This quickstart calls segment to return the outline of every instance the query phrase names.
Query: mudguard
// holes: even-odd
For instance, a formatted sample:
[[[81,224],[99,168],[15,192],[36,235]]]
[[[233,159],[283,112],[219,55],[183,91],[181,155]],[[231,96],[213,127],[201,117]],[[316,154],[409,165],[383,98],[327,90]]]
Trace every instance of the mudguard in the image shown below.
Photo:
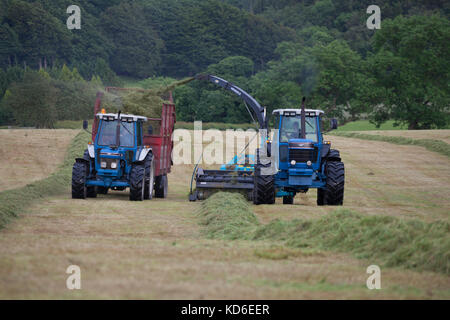
[[[89,163],[89,160],[87,160],[83,158],[76,158],[75,161],[77,163]]]
[[[140,162],[144,161],[149,152],[153,151],[152,150],[151,148],[145,148],[143,149],[142,149],[139,155],[139,157],[136,162]]]

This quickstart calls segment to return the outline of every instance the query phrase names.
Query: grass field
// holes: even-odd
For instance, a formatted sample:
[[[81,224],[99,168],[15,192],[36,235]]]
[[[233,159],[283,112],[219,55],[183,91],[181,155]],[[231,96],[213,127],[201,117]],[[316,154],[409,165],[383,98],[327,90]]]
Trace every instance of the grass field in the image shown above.
[[[378,128],[368,120],[360,120],[356,121],[350,122],[338,127],[337,131],[370,131],[391,130],[389,131],[396,130],[400,130],[403,132],[408,128],[404,126],[394,126],[394,121],[390,120],[384,123]]]
[[[373,299],[404,298],[450,299],[450,278],[445,268],[435,267],[430,271],[431,262],[424,263],[430,256],[408,256],[407,251],[414,248],[408,239],[423,237],[423,242],[414,242],[419,248],[416,254],[436,252],[445,267],[450,233],[431,230],[422,234],[406,226],[426,227],[434,224],[441,227],[449,222],[450,186],[449,158],[420,146],[395,144],[335,136],[328,136],[335,148],[340,149],[346,166],[346,191],[343,211],[336,213],[333,207],[316,207],[315,192],[297,196],[293,206],[282,205],[278,199],[275,205],[254,206],[245,203],[236,210],[238,219],[249,214],[247,223],[231,221],[231,229],[239,236],[229,237],[220,236],[221,228],[226,225],[225,215],[217,215],[214,225],[219,231],[213,234],[205,219],[205,203],[186,201],[192,166],[187,165],[175,166],[169,177],[169,197],[140,203],[128,202],[128,192],[118,192],[88,200],[71,200],[69,185],[58,193],[35,202],[21,211],[20,218],[9,223],[0,233],[0,298],[112,298],[193,299]],[[370,249],[371,239],[365,237],[366,245],[358,246],[334,241],[332,237],[341,227],[343,231],[356,230],[386,233],[385,238],[374,234],[375,249]],[[65,269],[72,264],[80,265],[82,276],[82,290],[67,290]],[[366,268],[372,264],[381,265],[382,290],[366,289]],[[292,219],[306,222],[316,230],[305,238],[298,232],[290,233],[290,226],[300,227]],[[411,260],[392,263],[382,245],[391,246]],[[421,132],[420,139],[436,138],[435,132]],[[368,224],[361,229],[354,217],[363,217]],[[1,167],[9,165],[13,159],[1,158]],[[244,236],[251,227],[259,236]],[[398,230],[407,231],[408,237],[399,237]]]
[[[46,177],[53,172],[63,161],[69,144],[78,132],[78,130],[39,130],[17,129],[0,130],[0,138],[2,149],[0,156],[0,192],[9,189],[20,187]]]
[[[383,131],[364,131],[364,134],[371,134],[387,136],[399,137],[403,137],[413,139],[423,139],[425,136],[427,140],[428,139],[440,140],[450,145],[450,130],[413,130],[409,131],[405,130],[385,130]]]

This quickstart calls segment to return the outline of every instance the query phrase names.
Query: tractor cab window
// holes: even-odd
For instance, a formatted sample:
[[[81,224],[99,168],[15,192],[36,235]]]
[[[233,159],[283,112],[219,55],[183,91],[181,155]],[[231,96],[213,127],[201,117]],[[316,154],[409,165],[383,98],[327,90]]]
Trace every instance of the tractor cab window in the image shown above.
[[[113,121],[102,121],[99,135],[98,144],[103,146],[107,146],[118,145],[122,147],[134,147],[134,122],[127,122],[121,121],[119,135],[119,141],[116,141],[117,137],[117,120]]]
[[[291,139],[299,139],[301,136],[301,115],[289,116],[284,115],[282,119],[282,122],[280,130],[280,142],[287,142]],[[318,142],[318,137],[317,128],[316,117],[306,116],[305,120],[306,126],[306,139],[310,140],[314,142]]]

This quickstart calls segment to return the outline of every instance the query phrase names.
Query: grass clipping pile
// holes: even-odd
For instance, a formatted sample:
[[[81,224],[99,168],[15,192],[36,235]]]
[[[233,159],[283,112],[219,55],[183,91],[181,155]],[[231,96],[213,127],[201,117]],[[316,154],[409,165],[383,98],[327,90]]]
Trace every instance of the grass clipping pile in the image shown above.
[[[387,216],[373,216],[365,215],[343,208],[337,210],[320,218],[308,220],[299,218],[289,221],[276,219],[267,224],[261,224],[252,210],[251,206],[242,195],[235,193],[218,192],[203,202],[199,213],[200,223],[203,227],[203,232],[208,238],[228,240],[265,240],[291,248],[315,250],[329,250],[353,253],[357,258],[372,260],[376,264],[392,267],[398,266],[411,269],[433,271],[450,275],[450,224],[445,221],[439,221],[428,223],[411,219],[405,220]]]
[[[155,89],[144,90],[142,89],[135,89],[131,88],[130,91],[126,91],[126,93],[122,93],[120,98],[121,102],[119,105],[123,113],[131,114],[148,117],[149,118],[161,118],[162,109],[163,103],[169,103],[168,98],[169,93],[175,89],[176,87],[184,85],[194,80],[196,78],[186,78],[186,79],[172,83],[172,84]]]

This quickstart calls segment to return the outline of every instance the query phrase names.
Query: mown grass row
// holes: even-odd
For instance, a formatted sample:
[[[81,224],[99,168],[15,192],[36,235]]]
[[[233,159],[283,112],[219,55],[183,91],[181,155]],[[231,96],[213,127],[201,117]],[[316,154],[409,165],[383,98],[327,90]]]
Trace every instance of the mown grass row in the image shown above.
[[[425,147],[427,150],[439,153],[448,157],[450,157],[450,145],[442,140],[428,139],[413,139],[404,137],[394,136],[389,136],[373,134],[366,134],[354,132],[342,132],[334,131],[329,133],[331,135],[367,140],[388,142],[390,143],[402,145],[413,145]]]
[[[65,159],[62,165],[56,171],[46,178],[29,184],[20,188],[4,191],[0,193],[0,229],[17,216],[20,212],[34,201],[45,197],[60,194],[68,191],[70,187],[72,166],[75,158],[82,156],[84,150],[89,139],[89,134],[83,131],[78,134],[73,140],[68,150],[60,150],[66,153]]]
[[[357,258],[368,259],[373,263],[385,266],[402,267],[417,270],[425,270],[450,274],[450,226],[448,222],[442,221],[427,223],[417,220],[405,220],[387,216],[367,216],[345,209],[339,209],[320,218],[311,220],[299,219],[288,221],[276,220],[264,225],[260,223],[252,211],[250,204],[246,201],[242,195],[234,193],[216,193],[203,203],[199,214],[205,235],[210,238],[230,240],[270,240],[283,243],[287,247],[348,252],[354,254]]]

